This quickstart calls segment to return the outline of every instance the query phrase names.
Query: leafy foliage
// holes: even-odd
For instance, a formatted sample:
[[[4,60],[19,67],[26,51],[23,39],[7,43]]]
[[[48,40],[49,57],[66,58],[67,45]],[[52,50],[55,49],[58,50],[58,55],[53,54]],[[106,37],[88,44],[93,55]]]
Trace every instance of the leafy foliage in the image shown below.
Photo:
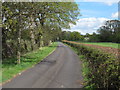
[[[120,21],[118,20],[109,20],[105,22],[105,24],[98,29],[98,34],[94,33],[90,35],[90,33],[89,35],[88,33],[84,36],[87,37],[90,39],[86,41],[95,42],[111,42],[120,43]]]
[[[83,38],[83,34],[82,36],[79,32],[74,31],[74,32],[67,31],[63,31],[61,34],[61,39],[64,40],[77,41],[82,41],[84,37]]]
[[[13,56],[18,58],[18,63],[20,63],[20,59],[21,53],[25,53],[29,51],[34,50],[42,46],[45,46],[51,44],[49,43],[58,40],[57,38],[59,38],[61,31],[64,28],[70,28],[69,24],[75,24],[76,20],[77,22],[77,17],[79,14],[79,10],[77,4],[73,2],[3,2],[2,5],[2,28],[2,38],[3,54],[2,52],[3,59],[10,57],[14,57]]]

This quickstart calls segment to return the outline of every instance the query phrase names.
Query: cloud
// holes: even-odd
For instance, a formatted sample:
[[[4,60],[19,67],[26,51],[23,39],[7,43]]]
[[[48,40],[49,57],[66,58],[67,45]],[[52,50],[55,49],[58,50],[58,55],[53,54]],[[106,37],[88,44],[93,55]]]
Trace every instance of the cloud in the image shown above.
[[[91,35],[94,31],[95,33],[99,27],[103,25],[105,21],[110,20],[106,18],[99,18],[91,17],[89,18],[83,18],[79,19],[76,25],[70,25],[71,27],[71,29],[67,30],[68,29],[64,29],[64,31],[77,31],[81,33],[82,34],[90,33]]]
[[[111,17],[114,18],[118,18],[118,12],[114,13],[113,12]]]

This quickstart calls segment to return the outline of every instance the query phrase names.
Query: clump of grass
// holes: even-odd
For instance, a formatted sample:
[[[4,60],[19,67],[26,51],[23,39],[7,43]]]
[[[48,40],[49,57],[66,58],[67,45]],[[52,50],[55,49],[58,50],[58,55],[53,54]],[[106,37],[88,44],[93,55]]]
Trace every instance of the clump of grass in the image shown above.
[[[0,80],[1,82],[0,83],[4,82],[10,79],[15,75],[21,72],[22,71],[27,69],[31,67],[36,64],[42,60],[48,55],[50,54],[48,53],[51,53],[56,47],[57,46],[57,42],[54,43],[50,45],[51,46],[41,48],[37,50],[30,52],[22,56],[21,57],[21,64],[16,64],[17,59],[15,58],[11,58],[4,60],[3,59],[2,66],[2,80]]]
[[[88,85],[88,80],[89,82],[90,78],[88,78],[88,75],[90,72],[89,64],[86,60],[85,56],[83,55],[79,55],[79,57],[82,62],[82,73],[84,80],[84,88],[88,89],[93,90],[92,87],[93,86]]]

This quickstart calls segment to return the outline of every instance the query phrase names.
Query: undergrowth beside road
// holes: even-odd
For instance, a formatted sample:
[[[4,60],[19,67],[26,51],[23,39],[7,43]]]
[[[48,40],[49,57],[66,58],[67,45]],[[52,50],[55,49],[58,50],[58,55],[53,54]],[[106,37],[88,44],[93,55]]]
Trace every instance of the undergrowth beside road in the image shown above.
[[[88,66],[89,70],[85,68],[83,72],[87,75],[85,75],[87,78],[86,77],[87,81],[87,85],[88,87],[86,88],[120,88],[119,78],[120,80],[120,78],[118,70],[119,72],[119,60],[116,58],[111,54],[106,53],[94,48],[82,45],[83,44],[78,44],[74,42],[68,41],[62,41],[65,43],[75,48],[76,48],[76,49],[78,53],[78,55],[83,55],[85,56],[84,63],[85,61],[84,66]]]
[[[54,50],[55,50],[57,46],[57,42],[54,43],[49,46],[45,47],[43,47],[41,48],[32,52],[30,52],[22,56],[21,57],[21,64],[16,64],[16,58],[11,58],[8,60],[9,59],[3,60],[2,65],[2,80],[0,80],[1,82],[0,83],[3,82],[4,82],[10,79],[15,75],[23,71],[24,70],[25,70],[31,67],[36,64],[42,60]]]
[[[75,53],[79,55],[79,57],[82,62],[82,73],[84,80],[83,84],[84,88],[89,89],[93,87],[88,85],[87,86],[87,82],[89,81],[89,78],[87,76],[89,72],[89,69],[88,62],[86,62],[85,57],[84,55],[79,54],[77,49],[73,47],[69,46],[71,45],[65,44],[75,51]]]

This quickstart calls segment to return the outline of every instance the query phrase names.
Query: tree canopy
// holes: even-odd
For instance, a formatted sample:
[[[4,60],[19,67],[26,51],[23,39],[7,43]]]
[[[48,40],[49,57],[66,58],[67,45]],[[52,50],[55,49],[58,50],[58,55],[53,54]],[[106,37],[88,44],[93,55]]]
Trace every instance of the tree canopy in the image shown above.
[[[76,24],[77,18],[80,15],[78,7],[76,3],[74,2],[3,2],[2,7],[2,30],[2,34],[3,58],[11,57],[16,56],[18,57],[18,63],[20,63],[20,60],[21,52],[25,53],[32,50],[36,49],[37,46],[38,48],[45,45],[50,45],[48,44],[52,41],[58,40],[57,39],[60,35],[62,29],[65,28],[70,28],[70,23],[72,24]]]

